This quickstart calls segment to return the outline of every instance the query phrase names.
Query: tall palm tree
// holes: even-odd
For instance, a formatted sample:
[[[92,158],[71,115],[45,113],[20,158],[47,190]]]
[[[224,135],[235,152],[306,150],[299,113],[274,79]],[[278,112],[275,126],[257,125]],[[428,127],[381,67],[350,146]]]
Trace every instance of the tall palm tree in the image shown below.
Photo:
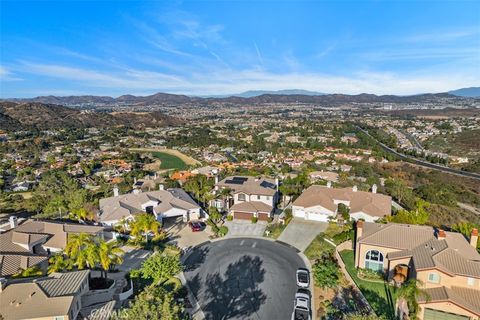
[[[119,248],[117,242],[107,242],[101,239],[98,244],[98,253],[100,264],[104,272],[104,278],[106,279],[108,275],[108,271],[112,266],[120,264],[123,262],[124,251]]]
[[[158,222],[152,214],[143,213],[135,216],[134,220],[130,222],[131,234],[136,238],[144,234],[147,242],[148,242],[148,233],[151,232],[156,236],[160,235],[161,224]]]
[[[222,188],[220,191],[220,195],[224,200],[224,206],[228,211],[230,196],[231,198],[232,189],[227,187],[228,188]]]
[[[404,283],[401,287],[397,289],[396,296],[397,294],[398,299],[403,299],[407,302],[409,309],[409,314],[412,319],[416,319],[419,307],[418,301],[422,297],[428,301],[431,299],[428,293],[418,287],[424,284],[420,280],[414,279],[410,279]]]
[[[71,265],[69,266],[76,265],[80,270],[86,267],[92,268],[95,264],[97,256],[95,248],[97,247],[94,241],[93,235],[88,234],[84,233],[79,234],[73,234],[69,236],[65,250],[65,253],[69,259]]]

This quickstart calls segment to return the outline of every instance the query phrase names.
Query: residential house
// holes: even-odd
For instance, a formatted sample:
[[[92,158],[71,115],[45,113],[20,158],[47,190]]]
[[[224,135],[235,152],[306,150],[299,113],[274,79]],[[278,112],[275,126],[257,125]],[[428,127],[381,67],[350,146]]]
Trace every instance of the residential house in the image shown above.
[[[312,181],[324,180],[327,181],[334,182],[338,182],[339,178],[339,177],[338,173],[326,171],[316,171],[309,173],[309,176]]]
[[[218,199],[212,201],[212,204],[218,208],[227,210],[235,219],[246,219],[250,220],[253,216],[261,220],[267,220],[272,217],[275,206],[278,200],[278,179],[270,179],[262,177],[240,176],[230,176],[220,181],[217,180],[215,186],[215,193],[219,194],[221,189],[230,189],[232,195],[225,207],[224,202]]]
[[[46,277],[31,279],[0,280],[0,318],[5,320],[14,319],[37,319],[76,320],[82,307],[82,296],[89,291],[89,270],[81,270],[64,273],[53,273]]]
[[[68,236],[72,234],[86,233],[101,237],[103,237],[103,227],[77,224],[51,222],[43,221],[28,220],[23,223],[18,225],[15,217],[10,217],[10,227],[4,232],[0,234],[0,277],[9,277],[23,270],[36,266],[45,272],[48,266],[48,259],[51,253],[64,250],[67,244]]]
[[[355,267],[381,272],[385,274],[386,279],[400,285],[408,279],[418,279],[420,288],[425,292],[427,296],[421,296],[419,302],[420,308],[418,316],[422,320],[450,319],[455,320],[478,320],[480,316],[480,255],[476,249],[478,238],[478,230],[473,229],[469,241],[460,233],[446,231],[426,226],[399,224],[380,224],[358,221],[357,226],[355,249]]]
[[[347,206],[350,210],[350,217],[355,220],[362,219],[369,221],[374,221],[380,218],[391,214],[391,197],[376,193],[377,187],[374,185],[371,192],[358,191],[357,187],[349,188],[331,188],[330,182],[327,186],[313,185],[306,189],[292,204],[292,213],[294,217],[302,218],[306,220],[310,220],[327,222],[337,218],[338,206],[341,203]]]
[[[163,190],[163,185],[160,185],[161,190],[146,192],[142,192],[137,189],[132,193],[120,195],[117,188],[114,189],[114,196],[106,198],[100,199],[99,205],[100,209],[99,219],[102,224],[111,226],[119,223],[123,220],[133,219],[136,214],[143,213],[149,213],[154,215],[159,222],[164,218],[175,217],[183,217],[184,221],[196,220],[201,218],[201,208],[185,191],[179,188],[175,188]]]

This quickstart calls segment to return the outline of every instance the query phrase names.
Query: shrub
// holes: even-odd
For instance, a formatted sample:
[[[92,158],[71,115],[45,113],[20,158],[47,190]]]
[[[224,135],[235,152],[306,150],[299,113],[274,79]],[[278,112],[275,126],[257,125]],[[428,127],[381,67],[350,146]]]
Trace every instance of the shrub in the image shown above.
[[[334,288],[339,285],[340,279],[340,269],[334,257],[330,254],[326,253],[313,265],[313,275],[315,283],[317,286],[323,289],[328,288]]]
[[[271,217],[270,216],[267,220],[268,224],[269,223],[273,222],[273,218]]]
[[[233,219],[233,215],[228,215],[227,217],[227,221],[232,221]]]
[[[222,237],[226,235],[228,232],[228,227],[224,226],[220,226],[222,227],[218,228],[218,235]]]
[[[255,224],[256,222],[257,224],[258,218],[256,217],[252,217],[251,220],[251,222]]]
[[[219,232],[219,227],[214,224],[211,226],[212,231],[214,234],[218,234]]]
[[[357,274],[359,278],[369,280],[383,280],[383,275],[381,272],[377,272],[372,270],[359,268]]]

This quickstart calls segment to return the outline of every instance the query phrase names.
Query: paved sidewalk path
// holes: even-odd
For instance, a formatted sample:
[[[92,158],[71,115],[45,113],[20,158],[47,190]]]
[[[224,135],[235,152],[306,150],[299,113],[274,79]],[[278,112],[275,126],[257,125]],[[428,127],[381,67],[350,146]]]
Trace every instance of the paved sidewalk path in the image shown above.
[[[322,222],[306,221],[302,219],[298,219],[294,218],[287,226],[277,240],[288,244],[296,248],[302,252],[306,249],[315,237],[320,233],[326,230],[328,223]]]

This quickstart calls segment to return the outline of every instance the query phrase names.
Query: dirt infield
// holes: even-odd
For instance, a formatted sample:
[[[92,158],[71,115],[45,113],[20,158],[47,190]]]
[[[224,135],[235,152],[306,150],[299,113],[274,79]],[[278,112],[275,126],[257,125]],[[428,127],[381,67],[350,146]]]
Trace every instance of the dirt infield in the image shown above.
[[[173,155],[178,157],[188,165],[196,165],[201,164],[200,161],[196,160],[195,159],[184,154],[177,150],[164,148],[131,148],[128,150],[138,152],[159,152],[168,154]]]

